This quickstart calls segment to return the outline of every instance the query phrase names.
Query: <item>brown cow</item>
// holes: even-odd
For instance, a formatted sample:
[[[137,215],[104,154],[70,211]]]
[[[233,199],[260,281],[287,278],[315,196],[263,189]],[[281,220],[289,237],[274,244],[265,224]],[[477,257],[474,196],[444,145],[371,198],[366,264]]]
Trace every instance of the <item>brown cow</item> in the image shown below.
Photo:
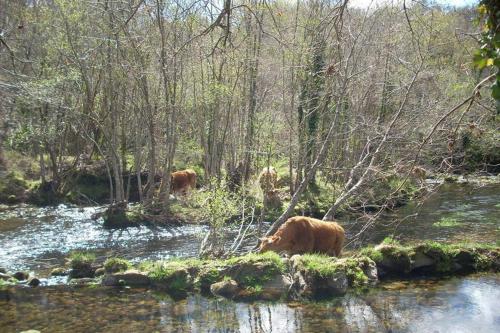
[[[290,255],[308,253],[320,253],[339,257],[344,243],[345,237],[344,229],[337,222],[329,222],[302,216],[297,216],[289,219],[281,226],[273,236],[264,237],[260,245],[260,252],[272,251],[279,252],[283,251]]]
[[[185,169],[187,170],[178,171],[171,173],[171,191],[174,193],[179,193],[186,194],[189,189],[194,189],[196,186],[196,172],[191,169]]]
[[[259,176],[259,183],[261,188],[264,193],[274,190],[277,180],[277,173],[273,166],[269,166],[271,167],[265,167],[261,172]]]

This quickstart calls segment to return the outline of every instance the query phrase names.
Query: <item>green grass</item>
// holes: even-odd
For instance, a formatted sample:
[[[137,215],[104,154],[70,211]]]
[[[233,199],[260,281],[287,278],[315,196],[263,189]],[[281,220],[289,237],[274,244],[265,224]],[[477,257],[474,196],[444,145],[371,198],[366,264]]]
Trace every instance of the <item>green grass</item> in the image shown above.
[[[314,272],[320,276],[324,278],[334,275],[338,271],[337,266],[333,265],[332,258],[328,256],[317,254],[304,254],[300,260],[302,264],[306,270]]]
[[[368,282],[368,278],[361,268],[362,265],[366,264],[369,259],[368,257],[345,258],[340,259],[318,254],[307,254],[302,256],[301,263],[304,269],[310,273],[326,279],[333,277],[340,273],[345,273],[350,285],[351,286],[356,288],[364,286]]]
[[[17,285],[18,281],[15,278],[11,278],[7,280],[0,279],[0,290],[5,289],[9,287]]]
[[[104,264],[104,268],[107,273],[113,273],[122,271],[126,271],[128,269],[132,267],[132,265],[128,260],[120,258],[110,258],[106,260]]]
[[[447,228],[452,227],[456,227],[460,225],[461,223],[457,221],[457,219],[450,217],[443,217],[438,221],[434,223],[433,224],[434,227]]]
[[[262,285],[268,281],[272,280],[276,276],[285,272],[286,270],[286,266],[278,254],[271,252],[267,252],[262,254],[251,253],[243,256],[228,259],[222,262],[222,265],[228,266],[239,265],[258,265],[263,267],[254,273],[250,270],[248,274],[244,276],[239,276],[237,279],[242,286],[246,288],[250,287],[255,288]]]
[[[76,269],[83,267],[89,266],[93,264],[96,258],[95,254],[87,252],[77,251],[75,251],[70,254],[70,264],[71,268]]]
[[[399,241],[395,239],[391,236],[388,236],[387,238],[386,236],[382,242],[383,244],[388,245],[400,246],[401,245]]]
[[[373,247],[369,246],[371,247],[366,247],[360,250],[360,255],[369,257],[371,259],[377,263],[382,261],[383,259],[383,255],[381,251],[377,250]]]
[[[281,258],[277,253],[270,251],[261,254],[257,253],[250,253],[246,255],[232,258],[225,260],[225,263],[231,265],[239,263],[257,263],[257,262],[274,266],[280,274],[285,271],[286,267]]]
[[[174,292],[183,292],[191,288],[192,286],[188,270],[199,270],[201,265],[203,264],[203,261],[196,259],[174,259],[166,261],[159,261],[146,264],[140,265],[140,269],[145,270],[150,278],[157,283],[165,283],[166,288]]]

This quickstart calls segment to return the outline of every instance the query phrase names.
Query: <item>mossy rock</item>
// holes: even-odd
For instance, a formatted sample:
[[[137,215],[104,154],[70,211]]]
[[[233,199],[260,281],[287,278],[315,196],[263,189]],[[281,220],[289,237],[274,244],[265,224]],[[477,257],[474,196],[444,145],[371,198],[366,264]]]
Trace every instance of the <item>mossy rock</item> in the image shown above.
[[[199,289],[201,292],[206,293],[210,291],[211,285],[222,280],[224,276],[224,270],[227,268],[219,265],[209,264],[201,268],[196,276],[195,283],[195,287]]]
[[[149,286],[151,283],[151,279],[146,273],[131,269],[129,270],[112,274],[106,274],[102,279],[102,285],[107,286],[113,286],[117,287],[119,286],[142,287]]]
[[[337,259],[321,255],[308,254],[303,256],[297,255],[293,256],[290,260],[294,274],[295,284],[295,291],[300,298],[328,298],[328,297],[344,295],[347,291],[349,283],[346,272],[343,266],[336,263]]]
[[[286,266],[282,259],[275,252],[267,252],[263,254],[251,254],[226,260],[227,268],[223,270],[223,274],[232,278],[243,288],[248,288],[259,289],[265,283],[284,273],[286,269]]]
[[[92,266],[96,258],[94,254],[80,251],[74,251],[70,256],[69,264],[71,268],[69,275],[70,279],[81,278],[93,278],[95,274],[95,267]]]
[[[380,252],[382,256],[376,256],[376,258],[372,258],[376,263],[379,270],[379,274],[383,275],[387,272],[395,273],[400,274],[408,274],[411,270],[411,258],[414,253],[412,248],[397,245],[387,244],[382,244],[378,246],[373,250]]]
[[[195,284],[195,275],[199,272],[202,262],[195,259],[188,259],[186,260],[182,260],[160,261],[152,263],[143,267],[153,284],[160,289],[164,289],[172,293],[184,293],[188,291],[194,290]]]
[[[107,273],[117,273],[115,272],[125,271],[131,267],[132,267],[132,265],[128,260],[120,258],[108,258],[104,263],[104,271]]]
[[[120,203],[109,206],[103,214],[103,221],[104,219],[103,227],[112,229],[116,228],[118,229],[120,228],[135,227],[139,226],[139,221],[135,219],[131,214],[127,214],[127,203]]]
[[[369,257],[376,262],[379,273],[381,277],[387,276],[416,275],[443,275],[455,273],[464,273],[480,271],[498,270],[498,263],[500,260],[500,248],[485,244],[448,244],[428,241],[411,246],[405,246],[395,243],[391,244],[383,243],[373,248],[365,248],[360,252]]]
[[[47,181],[38,184],[31,189],[27,201],[30,203],[39,206],[47,206],[56,205],[61,203],[65,201],[64,195],[58,192],[59,187],[56,181]]]

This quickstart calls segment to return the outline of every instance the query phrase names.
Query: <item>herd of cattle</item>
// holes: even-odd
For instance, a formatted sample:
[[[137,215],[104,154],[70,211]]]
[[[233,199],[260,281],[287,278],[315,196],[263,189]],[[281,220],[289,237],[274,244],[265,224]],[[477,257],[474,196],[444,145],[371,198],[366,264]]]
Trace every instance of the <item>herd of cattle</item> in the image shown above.
[[[289,219],[278,229],[274,235],[261,239],[260,252],[273,251],[280,253],[284,252],[290,255],[308,253],[320,253],[332,256],[340,256],[345,237],[344,229],[336,222],[327,222],[304,216],[297,216]],[[196,187],[196,172],[192,168],[171,173],[171,189],[174,194],[186,194]],[[278,193],[276,186],[278,176],[274,167],[266,167],[261,172],[258,179],[260,187],[264,195],[264,199],[272,200]]]
[[[345,239],[345,234],[344,230],[337,222],[331,221],[325,221],[303,216],[296,216],[289,219],[276,231],[274,235],[262,238],[260,244],[260,252],[272,251],[280,253],[284,252],[289,255],[309,253],[318,253],[340,257]],[[196,172],[190,168],[185,170],[173,172],[171,176],[171,192],[185,194],[190,190],[196,188]],[[260,187],[264,195],[264,203],[266,206],[266,200],[273,200],[279,195],[276,187],[278,175],[274,167],[270,166],[263,169],[260,173],[258,178]],[[426,170],[421,167],[415,166],[411,169],[411,175],[421,181],[426,178]]]

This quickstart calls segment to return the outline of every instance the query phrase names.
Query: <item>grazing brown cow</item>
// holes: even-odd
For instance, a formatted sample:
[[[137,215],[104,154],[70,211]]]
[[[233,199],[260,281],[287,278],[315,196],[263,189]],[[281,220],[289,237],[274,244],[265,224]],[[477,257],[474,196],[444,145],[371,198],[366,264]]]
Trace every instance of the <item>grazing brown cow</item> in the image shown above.
[[[187,170],[178,171],[171,173],[171,191],[174,193],[179,193],[186,194],[189,189],[194,189],[196,186],[196,172],[191,169],[185,169]]]
[[[344,243],[345,237],[344,229],[337,222],[329,222],[302,216],[297,216],[289,219],[281,226],[273,236],[264,237],[260,245],[260,252],[272,251],[279,252],[283,251],[290,255],[308,253],[320,253],[339,257]]]
[[[264,193],[274,190],[277,180],[277,173],[273,166],[269,166],[271,167],[265,167],[261,172],[259,176],[259,183],[261,188]]]

